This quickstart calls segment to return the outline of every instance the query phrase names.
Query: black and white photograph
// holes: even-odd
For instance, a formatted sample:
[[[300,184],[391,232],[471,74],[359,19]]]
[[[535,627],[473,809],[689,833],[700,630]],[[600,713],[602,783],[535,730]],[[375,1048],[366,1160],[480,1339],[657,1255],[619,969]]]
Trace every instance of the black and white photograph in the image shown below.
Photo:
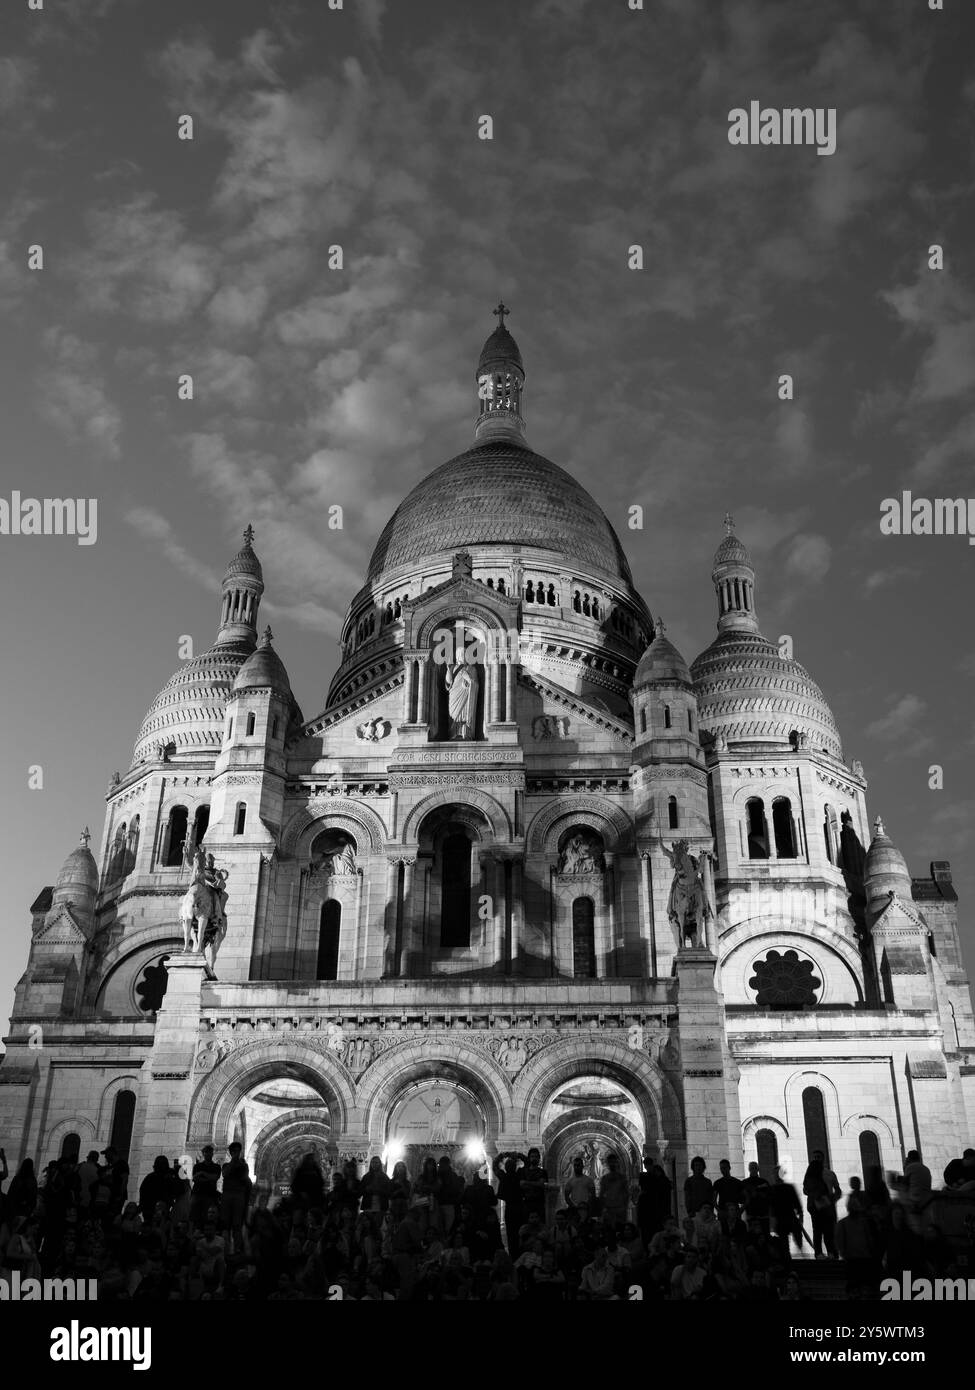
[[[729,1338],[763,1339],[769,1376],[803,1362],[956,1367],[975,1281],[975,467],[975,11],[968,0],[3,0],[0,18],[0,586],[0,805],[6,909],[0,953],[0,1315],[28,1370],[68,1361],[126,1373],[266,1375],[305,1319],[264,1305],[326,1303],[324,1338],[361,1327],[347,1303],[513,1302],[514,1366],[553,1370],[538,1348],[607,1324],[634,1351],[672,1325],[671,1366],[728,1367]],[[419,1369],[444,1318],[415,1317],[398,1371]],[[469,1338],[494,1334],[496,1316],[469,1312],[457,1370],[478,1373]],[[627,1302],[616,1316],[568,1307]]]

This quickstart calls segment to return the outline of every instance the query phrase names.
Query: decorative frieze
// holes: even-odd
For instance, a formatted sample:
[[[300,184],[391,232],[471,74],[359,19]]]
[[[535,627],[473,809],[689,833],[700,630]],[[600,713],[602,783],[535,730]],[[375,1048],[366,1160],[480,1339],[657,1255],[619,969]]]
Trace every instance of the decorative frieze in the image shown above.
[[[413,787],[478,787],[509,786],[514,788],[523,789],[525,785],[524,772],[500,770],[492,772],[390,773],[390,787],[394,789]]]

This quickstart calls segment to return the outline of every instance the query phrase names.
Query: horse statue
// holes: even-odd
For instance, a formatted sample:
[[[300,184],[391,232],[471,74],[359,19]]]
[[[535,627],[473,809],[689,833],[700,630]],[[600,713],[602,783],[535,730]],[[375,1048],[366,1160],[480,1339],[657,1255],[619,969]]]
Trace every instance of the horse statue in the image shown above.
[[[670,851],[660,837],[660,845],[674,872],[667,907],[668,918],[676,931],[680,945],[692,948],[706,945],[706,923],[715,916],[710,852],[705,849],[696,857],[689,852],[687,841],[679,838]]]
[[[226,914],[226,890],[227,871],[216,869],[212,855],[205,856],[201,847],[197,847],[194,857],[194,874],[189,887],[180,904],[179,919],[183,929],[184,953],[202,953],[210,970],[214,968],[216,955],[227,929]]]

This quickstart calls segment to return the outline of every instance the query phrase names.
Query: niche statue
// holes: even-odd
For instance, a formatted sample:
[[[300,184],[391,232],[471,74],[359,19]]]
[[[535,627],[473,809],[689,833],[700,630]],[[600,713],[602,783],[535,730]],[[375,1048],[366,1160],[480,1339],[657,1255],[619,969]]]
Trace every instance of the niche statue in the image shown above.
[[[444,680],[448,695],[449,736],[451,740],[470,740],[475,737],[476,715],[479,687],[479,674],[475,665],[461,661],[444,667]]]

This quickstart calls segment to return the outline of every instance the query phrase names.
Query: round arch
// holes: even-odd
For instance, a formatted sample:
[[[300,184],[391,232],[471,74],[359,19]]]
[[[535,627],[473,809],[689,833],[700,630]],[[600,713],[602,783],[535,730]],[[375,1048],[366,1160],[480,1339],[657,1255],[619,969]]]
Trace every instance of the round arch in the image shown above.
[[[486,602],[482,605],[465,602],[459,604],[446,601],[433,612],[428,613],[415,631],[413,642],[414,648],[421,650],[430,645],[434,633],[439,629],[448,628],[452,630],[456,621],[461,620],[474,626],[480,625],[490,632],[507,633],[508,612],[500,612]]]
[[[140,1079],[135,1075],[126,1074],[112,1079],[105,1087],[100,1098],[96,1134],[104,1136],[105,1144],[109,1142],[116,1097],[121,1091],[130,1091],[135,1093],[137,1106],[139,1101]]]
[[[270,1041],[261,1041],[237,1050],[207,1074],[193,1097],[188,1128],[188,1143],[201,1145],[229,1132],[230,1120],[235,1107],[258,1085],[284,1077],[304,1082],[320,1096],[329,1109],[335,1132],[344,1132],[356,1105],[351,1076],[336,1055],[298,1044]]]
[[[732,954],[745,944],[753,945],[765,939],[772,945],[772,938],[796,937],[800,948],[802,938],[819,944],[840,960],[850,975],[858,1000],[863,1001],[862,965],[856,945],[836,930],[823,924],[784,916],[769,915],[748,918],[719,934],[720,971],[723,971]],[[829,982],[824,979],[824,987]]]
[[[373,853],[381,853],[385,848],[388,832],[382,820],[370,807],[344,798],[332,797],[314,799],[292,817],[282,831],[280,842],[281,852],[289,856],[299,854],[299,846],[306,849],[314,835],[307,833],[314,827],[322,829],[327,827],[345,830],[353,836],[361,853],[366,849]]]
[[[503,806],[493,797],[477,788],[457,787],[431,793],[410,810],[404,823],[401,840],[404,845],[417,846],[420,827],[430,812],[447,805],[456,805],[473,807],[482,813],[488,824],[495,844],[507,844],[512,842],[513,834],[511,821]]]
[[[44,1148],[51,1159],[59,1158],[62,1143],[68,1134],[75,1133],[80,1138],[79,1155],[82,1159],[93,1145],[97,1137],[96,1128],[90,1120],[81,1116],[62,1120],[53,1126],[46,1137]]]
[[[605,1111],[592,1107],[583,1107],[551,1122],[546,1128],[540,1141],[544,1161],[560,1182],[568,1158],[577,1152],[583,1135],[588,1139],[599,1137],[611,1147],[624,1150],[620,1157],[628,1160],[627,1166],[636,1173],[640,1171],[644,1142],[648,1143],[631,1122],[621,1115],[608,1115]]]
[[[624,852],[632,848],[634,841],[634,826],[629,816],[609,800],[597,797],[568,795],[558,798],[556,803],[539,811],[530,823],[526,835],[526,845],[530,853],[555,853],[560,835],[572,824],[584,825],[598,832],[603,838],[605,849],[611,852]]]
[[[509,1087],[505,1074],[489,1054],[464,1044],[460,1037],[447,1040],[424,1039],[406,1043],[388,1050],[373,1062],[360,1079],[359,1101],[371,1147],[381,1146],[385,1141],[388,1122],[402,1091],[411,1083],[425,1079],[455,1081],[469,1090],[481,1106],[489,1139],[497,1138],[505,1129],[505,1117],[509,1101]]]
[[[684,1130],[681,1103],[671,1083],[645,1053],[632,1049],[624,1043],[595,1038],[579,1039],[549,1045],[538,1052],[519,1074],[513,1087],[512,1102],[517,1128],[530,1133],[537,1132],[545,1105],[563,1083],[586,1073],[610,1077],[631,1092],[642,1113],[647,1145],[659,1145],[662,1140],[671,1145],[682,1138]]]
[[[131,1000],[132,991],[142,969],[153,960],[158,953],[167,953],[171,956],[183,954],[183,934],[177,923],[163,923],[134,934],[109,953],[97,982],[93,1004],[97,1016],[104,1007],[106,996],[120,974],[132,973],[128,986],[122,985],[126,999]],[[125,1017],[138,1017],[134,1010]]]

